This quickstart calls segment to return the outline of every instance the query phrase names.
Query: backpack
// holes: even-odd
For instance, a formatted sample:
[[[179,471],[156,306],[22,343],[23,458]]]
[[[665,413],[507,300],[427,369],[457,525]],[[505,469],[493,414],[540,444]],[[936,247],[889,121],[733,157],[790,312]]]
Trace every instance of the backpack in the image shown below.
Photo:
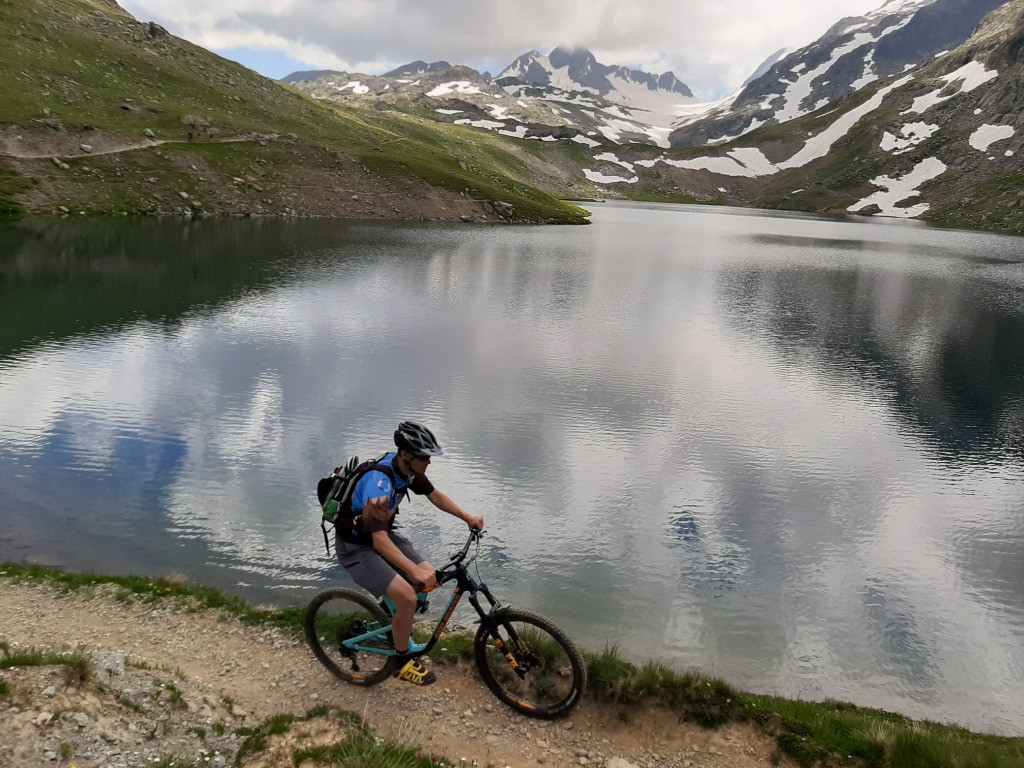
[[[319,480],[317,484],[317,497],[322,510],[321,529],[323,533],[328,556],[330,555],[330,548],[327,525],[336,526],[340,520],[346,527],[353,527],[351,504],[352,496],[359,481],[366,473],[372,470],[380,471],[389,476],[394,483],[394,474],[391,468],[380,463],[389,453],[385,453],[376,458],[359,463],[358,456],[351,456],[345,464],[337,468],[329,475]]]

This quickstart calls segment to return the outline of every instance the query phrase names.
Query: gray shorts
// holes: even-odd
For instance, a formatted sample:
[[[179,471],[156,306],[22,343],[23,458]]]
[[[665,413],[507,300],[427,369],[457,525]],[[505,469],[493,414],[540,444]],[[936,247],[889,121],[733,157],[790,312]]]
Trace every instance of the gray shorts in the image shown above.
[[[345,542],[340,537],[336,537],[336,550],[339,561],[356,583],[378,598],[382,596],[398,572],[370,545],[362,545]],[[409,541],[392,530],[389,534],[390,539],[409,560],[416,564],[424,563],[426,559],[420,555]]]

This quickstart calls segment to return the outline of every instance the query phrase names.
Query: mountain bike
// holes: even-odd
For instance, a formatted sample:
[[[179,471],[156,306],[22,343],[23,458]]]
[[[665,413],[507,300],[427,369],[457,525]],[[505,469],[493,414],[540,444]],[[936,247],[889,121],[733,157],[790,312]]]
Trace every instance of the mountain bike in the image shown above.
[[[410,638],[409,650],[414,658],[428,654],[436,645],[464,594],[480,616],[473,643],[474,662],[485,684],[499,700],[523,715],[548,720],[568,715],[581,701],[588,680],[584,658],[569,636],[556,623],[534,612],[501,605],[484,584],[474,579],[467,567],[477,559],[482,532],[472,530],[463,548],[436,572],[438,585],[455,582],[454,593],[425,643]],[[376,685],[392,675],[395,652],[390,629],[395,606],[386,596],[378,602],[364,592],[336,587],[317,594],[309,604],[304,619],[305,636],[317,659],[332,673],[348,683],[363,686]],[[430,604],[426,593],[419,592],[417,612],[424,613]],[[487,599],[488,607],[481,606],[480,595]]]

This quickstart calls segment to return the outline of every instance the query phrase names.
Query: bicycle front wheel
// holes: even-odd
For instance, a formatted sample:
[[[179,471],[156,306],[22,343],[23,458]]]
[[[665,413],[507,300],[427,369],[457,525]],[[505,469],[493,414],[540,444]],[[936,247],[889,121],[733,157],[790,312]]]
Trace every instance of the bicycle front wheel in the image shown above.
[[[393,649],[392,634],[388,632],[378,637],[361,640],[356,648],[345,646],[345,642],[391,624],[391,619],[383,609],[367,595],[349,589],[329,589],[317,595],[307,607],[304,624],[305,636],[317,659],[336,676],[349,683],[364,686],[376,685],[386,679],[390,674],[392,656],[387,653]]]
[[[538,614],[523,610],[504,608],[493,614],[494,625],[489,627],[482,624],[475,637],[474,650],[476,664],[486,685],[503,702],[523,715],[543,719],[551,719],[566,716],[578,705],[585,691],[587,680],[586,666],[582,655],[569,637],[557,624]]]

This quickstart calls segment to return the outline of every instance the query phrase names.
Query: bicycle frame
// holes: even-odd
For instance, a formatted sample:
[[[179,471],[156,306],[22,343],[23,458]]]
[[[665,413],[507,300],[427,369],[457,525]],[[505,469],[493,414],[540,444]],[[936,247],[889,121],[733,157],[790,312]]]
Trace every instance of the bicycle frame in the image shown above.
[[[493,596],[485,584],[476,582],[465,565],[460,561],[465,557],[471,543],[479,537],[474,531],[461,552],[444,568],[438,571],[438,581],[439,585],[455,580],[457,584],[446,609],[426,642],[417,644],[411,637],[409,643],[409,652],[414,657],[419,657],[428,653],[433,649],[443,633],[453,613],[464,595],[468,595],[468,599],[480,617],[481,624],[490,627],[497,626],[491,615],[502,605]],[[396,653],[394,649],[385,649],[371,645],[365,645],[367,641],[382,637],[392,630],[390,625],[342,641],[342,646],[350,650],[392,656]],[[385,596],[382,601],[389,614],[394,616],[395,604]],[[485,610],[480,603],[480,593],[486,598],[489,604],[489,610]],[[418,597],[422,606],[426,593],[419,593]]]

